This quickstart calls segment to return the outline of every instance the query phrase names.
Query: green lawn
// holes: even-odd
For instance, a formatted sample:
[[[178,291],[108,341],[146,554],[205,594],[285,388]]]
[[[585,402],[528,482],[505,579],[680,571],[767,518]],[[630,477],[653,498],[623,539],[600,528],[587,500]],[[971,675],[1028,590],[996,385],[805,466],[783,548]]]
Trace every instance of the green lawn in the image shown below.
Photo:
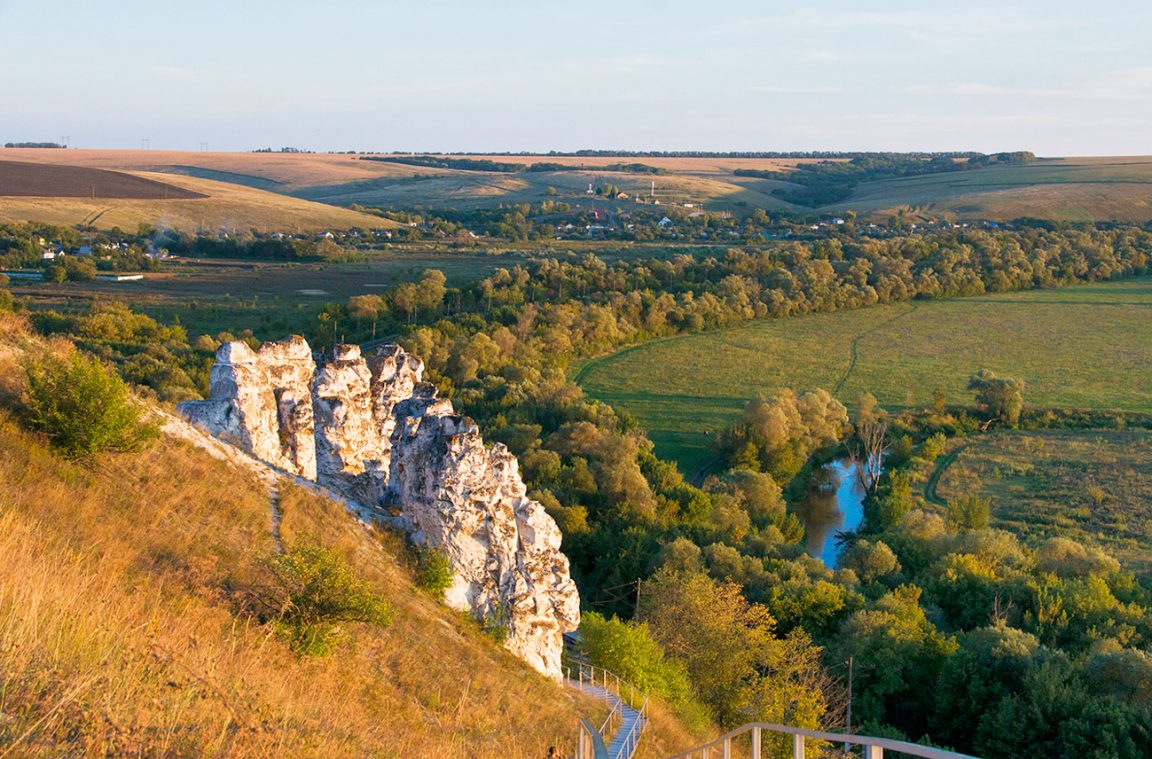
[[[724,428],[749,398],[777,387],[825,388],[850,405],[864,391],[872,392],[888,407],[928,404],[936,388],[944,388],[950,402],[967,401],[966,378],[981,367],[1025,379],[1028,405],[1152,411],[1152,277],[1115,283],[905,304],[757,322],[738,328],[655,341],[585,363],[576,376],[586,393],[633,415],[651,434],[660,455],[677,460],[688,475],[714,457],[711,434]]]

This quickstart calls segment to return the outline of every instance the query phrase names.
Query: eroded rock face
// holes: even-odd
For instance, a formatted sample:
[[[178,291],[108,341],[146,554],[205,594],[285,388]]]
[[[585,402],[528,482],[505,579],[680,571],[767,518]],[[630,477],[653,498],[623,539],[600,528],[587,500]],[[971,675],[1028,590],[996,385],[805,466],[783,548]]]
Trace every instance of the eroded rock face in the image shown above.
[[[218,351],[210,375],[210,400],[181,403],[181,411],[190,421],[276,467],[311,480],[317,479],[317,467],[311,386],[316,367],[310,348],[302,337],[294,336],[279,342],[266,344],[255,352],[243,342],[226,343]]]
[[[305,340],[296,336],[254,352],[241,342],[222,346],[212,371],[210,400],[181,404],[181,411],[195,424],[278,467],[337,489],[362,503],[389,509],[417,544],[438,548],[450,559],[456,580],[446,595],[447,604],[508,628],[507,647],[545,675],[560,677],[561,633],[579,625],[579,600],[566,557],[560,552],[561,532],[539,502],[529,499],[515,459],[502,444],[487,449],[473,420],[456,414],[449,400],[438,398],[434,386],[422,382],[423,363],[397,346],[387,346],[365,361],[357,346],[342,346],[317,366]]]
[[[325,484],[360,490],[379,479],[381,488],[386,480],[387,452],[382,450],[378,431],[373,416],[373,400],[371,390],[371,375],[358,346],[339,346],[331,359],[318,366],[312,384],[312,389],[318,477]]]

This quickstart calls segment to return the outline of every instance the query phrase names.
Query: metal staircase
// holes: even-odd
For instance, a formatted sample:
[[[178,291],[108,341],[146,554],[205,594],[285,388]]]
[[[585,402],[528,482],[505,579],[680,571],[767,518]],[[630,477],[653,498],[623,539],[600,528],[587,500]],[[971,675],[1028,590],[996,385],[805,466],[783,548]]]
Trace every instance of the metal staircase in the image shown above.
[[[609,714],[598,728],[586,720],[581,721],[576,759],[631,759],[634,755],[647,720],[648,695],[637,689],[611,672],[582,661],[574,660],[571,665],[563,668],[567,685],[591,697],[602,700],[611,707]]]

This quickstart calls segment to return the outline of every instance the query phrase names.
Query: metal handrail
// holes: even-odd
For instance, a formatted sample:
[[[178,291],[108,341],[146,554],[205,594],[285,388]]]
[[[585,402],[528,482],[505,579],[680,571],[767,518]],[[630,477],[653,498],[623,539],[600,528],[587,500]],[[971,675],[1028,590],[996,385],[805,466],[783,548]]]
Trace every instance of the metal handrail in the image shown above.
[[[623,742],[615,756],[608,756],[608,759],[630,759],[636,749],[647,719],[648,694],[636,688],[607,669],[581,661],[576,661],[575,678],[573,678],[573,668],[567,665],[562,665],[562,671],[566,679],[575,680],[582,684],[587,683],[603,688],[607,703],[609,694],[617,696],[611,710],[598,731],[606,742],[615,731],[609,727],[616,718],[623,722],[623,706],[627,705],[639,712],[639,719],[631,725]],[[636,709],[635,703],[641,703],[640,708]],[[625,698],[624,688],[629,692]]]
[[[581,683],[586,682],[593,685],[599,685],[608,691],[610,683],[614,685],[616,694],[625,699],[634,708],[634,703],[642,703],[641,695],[645,701],[648,693],[637,688],[630,683],[609,670],[586,662],[577,660],[577,676],[576,680]],[[572,680],[573,667],[563,664],[562,671],[567,679]],[[628,688],[627,697],[625,698],[624,687]]]
[[[644,702],[639,710],[639,718],[633,723],[616,755],[609,759],[630,759],[635,752],[641,735],[647,720],[648,699],[646,695]]]
[[[805,739],[860,745],[864,750],[864,759],[882,759],[885,750],[930,759],[977,759],[972,756],[942,749],[933,748],[907,742],[881,738],[834,733],[766,723],[749,723],[721,736],[710,742],[673,756],[668,759],[691,759],[698,755],[703,759],[710,759],[710,750],[719,748],[723,759],[732,759],[732,740],[751,731],[751,759],[762,759],[762,731],[793,735],[793,759],[805,759]]]

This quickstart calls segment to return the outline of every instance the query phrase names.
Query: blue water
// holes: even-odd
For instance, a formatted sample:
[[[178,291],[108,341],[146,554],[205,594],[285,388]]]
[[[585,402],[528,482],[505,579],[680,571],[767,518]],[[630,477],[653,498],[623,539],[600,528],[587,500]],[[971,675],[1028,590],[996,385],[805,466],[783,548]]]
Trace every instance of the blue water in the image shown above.
[[[796,513],[804,524],[806,533],[806,549],[809,555],[820,558],[827,567],[834,568],[838,565],[842,548],[836,540],[837,533],[856,530],[863,522],[863,503],[866,492],[859,475],[859,464],[853,459],[845,458],[836,460],[826,465],[813,477],[813,486],[808,495],[796,507]]]

